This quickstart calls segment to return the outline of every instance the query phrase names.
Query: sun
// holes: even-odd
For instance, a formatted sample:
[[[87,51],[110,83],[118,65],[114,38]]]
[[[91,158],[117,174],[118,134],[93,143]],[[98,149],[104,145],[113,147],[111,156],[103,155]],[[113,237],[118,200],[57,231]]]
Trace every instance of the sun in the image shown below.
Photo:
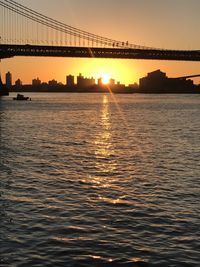
[[[110,76],[107,74],[102,74],[102,82],[104,85],[109,84],[110,80]]]

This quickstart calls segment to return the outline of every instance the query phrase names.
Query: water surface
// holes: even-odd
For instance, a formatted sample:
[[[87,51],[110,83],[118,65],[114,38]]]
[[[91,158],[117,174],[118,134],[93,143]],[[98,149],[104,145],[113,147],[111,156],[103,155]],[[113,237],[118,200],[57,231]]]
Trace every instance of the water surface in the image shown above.
[[[1,136],[0,147],[0,214],[0,266],[12,267],[33,266],[70,266],[181,266],[200,266],[200,204],[199,200],[200,190],[200,118],[200,95],[129,95],[87,94],[51,94],[29,94],[33,101],[12,101],[12,96],[0,100],[0,131]]]

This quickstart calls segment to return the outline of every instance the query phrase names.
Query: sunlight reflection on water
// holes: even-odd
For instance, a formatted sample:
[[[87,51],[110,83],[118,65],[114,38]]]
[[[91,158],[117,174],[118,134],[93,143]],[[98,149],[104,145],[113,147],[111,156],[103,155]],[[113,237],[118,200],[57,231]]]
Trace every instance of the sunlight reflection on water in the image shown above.
[[[99,174],[105,173],[108,175],[113,172],[116,168],[116,161],[110,158],[115,156],[115,151],[113,143],[113,138],[110,119],[111,121],[110,114],[110,104],[108,100],[108,96],[104,94],[103,98],[102,107],[100,113],[100,117],[101,119],[100,124],[101,126],[98,132],[96,133],[94,145],[95,145],[95,154],[96,158],[95,162],[96,166],[96,169]],[[105,187],[105,182],[104,185]]]

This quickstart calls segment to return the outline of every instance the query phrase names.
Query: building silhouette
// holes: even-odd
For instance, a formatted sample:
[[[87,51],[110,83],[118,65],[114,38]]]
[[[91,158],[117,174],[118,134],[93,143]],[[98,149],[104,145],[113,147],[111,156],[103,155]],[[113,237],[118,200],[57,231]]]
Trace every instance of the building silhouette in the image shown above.
[[[70,75],[69,74],[66,78],[66,83],[67,87],[74,87],[75,83],[74,76]]]
[[[32,82],[32,86],[40,86],[41,85],[41,81],[38,77],[37,79],[33,79]]]
[[[109,85],[112,86],[116,85],[115,84],[115,79],[112,79],[112,77],[109,81]]]
[[[18,78],[15,82],[15,87],[17,88],[21,88],[22,86],[22,81],[19,79]]]
[[[185,78],[168,78],[165,73],[159,70],[157,70],[147,74],[147,76],[140,79],[139,82],[139,88],[138,92],[145,93],[196,93],[197,91],[196,87],[194,84],[192,80]]]
[[[98,86],[102,87],[103,85],[103,79],[102,78],[98,78],[97,82]]]
[[[79,87],[83,87],[84,83],[84,78],[81,73],[77,76],[77,86]]]
[[[55,86],[59,85],[58,84],[58,83],[55,79],[51,79],[53,80],[48,81],[48,85],[52,87]]]
[[[91,87],[95,85],[95,80],[92,76],[92,78],[86,78],[80,73],[78,77],[77,75],[77,87],[80,88],[87,88]]]
[[[6,81],[6,87],[10,90],[12,86],[12,74],[9,72],[7,72],[5,77]]]

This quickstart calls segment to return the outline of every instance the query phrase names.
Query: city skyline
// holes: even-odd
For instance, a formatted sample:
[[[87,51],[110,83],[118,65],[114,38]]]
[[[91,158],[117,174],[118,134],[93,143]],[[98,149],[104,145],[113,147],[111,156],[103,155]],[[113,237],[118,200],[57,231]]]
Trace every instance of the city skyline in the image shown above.
[[[190,79],[196,76],[200,77],[200,74],[174,78],[168,77],[166,73],[159,69],[151,72],[147,73],[147,75],[139,79],[139,84],[135,83],[127,86],[112,78],[105,77],[105,79],[101,78],[96,80],[92,77],[88,78],[81,74],[74,76],[70,74],[66,75],[66,80],[65,84],[62,83],[54,79],[52,79],[47,82],[41,81],[38,77],[33,79],[31,84],[24,84],[19,78],[12,85],[12,75],[10,72],[6,73],[5,80],[6,78],[6,83],[5,87],[11,91],[9,92],[60,92],[67,93],[71,92],[102,93],[117,93],[124,94],[141,93],[176,94],[199,94],[200,85],[194,84],[193,80]]]
[[[200,45],[200,39],[196,33],[196,29],[200,24],[198,17],[198,11],[200,7],[200,1],[194,0],[189,2],[185,0],[163,1],[125,0],[122,5],[120,0],[101,1],[101,3],[88,0],[83,1],[45,0],[41,3],[40,1],[18,0],[18,2],[65,23],[93,33],[124,41],[128,40],[131,43],[156,47],[174,49],[199,49]],[[194,74],[199,72],[199,62],[186,62],[150,60],[139,60],[97,59],[93,58],[89,59],[71,58],[34,58],[16,57],[10,59],[2,60],[1,65],[1,73],[3,74],[10,70],[13,74],[13,78],[21,77],[24,83],[30,83],[32,77],[40,76],[42,80],[47,81],[52,77],[64,83],[64,74],[70,69],[71,74],[75,75],[80,72],[88,76],[92,76],[96,79],[104,75],[112,77],[127,85],[131,83],[138,82],[140,77],[153,70],[159,68],[166,72],[172,77],[183,76],[191,73]]]
[[[37,85],[44,84],[48,84],[52,82],[53,82],[56,84],[67,85],[68,77],[70,80],[73,79],[73,85],[78,84],[78,82],[80,78],[89,82],[93,82],[91,83],[96,84],[100,83],[104,85],[111,84],[121,84],[121,82],[116,80],[114,77],[102,76],[104,77],[99,77],[96,79],[93,77],[86,77],[84,74],[80,73],[76,75],[66,74],[65,77],[65,82],[63,83],[60,81],[58,81],[53,77],[46,81],[44,81],[38,77],[32,77],[31,81],[27,84]],[[21,84],[25,84],[24,83],[20,76],[15,80],[13,79],[13,75],[9,70],[6,74],[5,72],[5,77],[1,77],[5,84],[9,87],[16,84],[16,82],[20,82]]]
[[[95,85],[117,85],[128,86],[125,84],[121,83],[121,80],[117,80],[113,77],[106,76],[102,77],[98,77],[96,80],[94,77],[88,77],[81,73],[74,75],[70,74],[70,73],[65,75],[65,81],[63,84],[62,82],[57,80],[53,77],[51,77],[48,81],[44,81],[38,77],[32,77],[31,82],[26,84],[23,81],[19,76],[16,80],[13,80],[13,76],[11,72],[9,70],[6,74],[5,72],[5,78],[1,77],[2,81],[6,84],[7,88],[10,88],[15,85],[29,85],[36,86],[44,84],[53,85],[65,85],[70,86],[79,85],[79,83],[83,81],[85,85],[84,84],[85,87]],[[196,75],[178,77],[174,77],[174,79],[180,79],[178,80],[184,79],[188,79],[192,80],[194,78],[199,78],[200,74]],[[144,78],[145,77],[140,77],[139,79],[139,83],[131,83],[127,85],[129,86],[138,86],[140,82],[140,80]],[[149,72],[145,76],[158,71],[160,72],[160,69]],[[196,85],[200,85],[200,84],[196,83]],[[167,78],[167,74],[165,73],[165,74]],[[198,77],[193,77],[193,76],[197,76]]]

